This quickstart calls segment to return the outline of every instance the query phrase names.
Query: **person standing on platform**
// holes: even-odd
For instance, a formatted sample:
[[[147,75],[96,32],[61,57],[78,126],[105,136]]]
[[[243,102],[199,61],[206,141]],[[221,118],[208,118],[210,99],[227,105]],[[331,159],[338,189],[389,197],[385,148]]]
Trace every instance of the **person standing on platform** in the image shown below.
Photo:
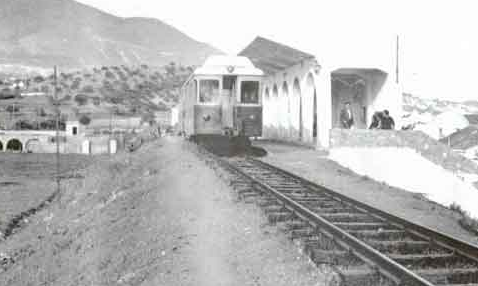
[[[341,110],[340,115],[340,120],[342,128],[346,129],[350,129],[352,128],[354,124],[354,120],[353,115],[350,104],[350,102],[346,102],[344,108]]]
[[[381,122],[383,115],[383,113],[381,112],[375,112],[372,117],[372,121],[369,127],[369,129],[381,129]]]
[[[389,111],[388,110],[384,110],[383,112],[383,116],[381,122],[381,129],[387,130],[391,130],[395,129],[395,123],[393,118],[389,115]]]

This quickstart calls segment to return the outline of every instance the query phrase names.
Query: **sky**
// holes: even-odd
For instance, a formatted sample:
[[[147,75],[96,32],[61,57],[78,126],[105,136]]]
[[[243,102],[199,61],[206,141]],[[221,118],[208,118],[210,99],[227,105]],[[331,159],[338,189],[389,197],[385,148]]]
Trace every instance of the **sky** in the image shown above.
[[[292,1],[254,0],[229,1],[222,0],[78,0],[81,2],[121,17],[149,17],[156,18],[171,25],[197,40],[208,43],[227,53],[235,54],[241,50],[258,35],[283,43],[315,55],[319,62],[330,62],[332,58],[341,59],[373,59],[375,53],[377,59],[385,57],[388,64],[395,65],[395,39],[398,34],[400,39],[399,62],[401,83],[403,90],[425,98],[436,98],[452,100],[478,100],[477,68],[478,64],[478,18],[475,14],[478,10],[478,2],[463,0],[448,1],[404,0],[399,1],[385,0],[296,0]],[[361,55],[358,51],[367,51]]]

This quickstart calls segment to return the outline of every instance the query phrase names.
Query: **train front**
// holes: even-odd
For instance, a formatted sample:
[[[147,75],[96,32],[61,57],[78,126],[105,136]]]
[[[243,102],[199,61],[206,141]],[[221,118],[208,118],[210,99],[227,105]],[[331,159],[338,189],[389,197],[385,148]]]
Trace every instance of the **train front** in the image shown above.
[[[248,58],[235,56],[212,56],[206,60],[203,66],[197,68],[192,76],[185,85],[184,89],[185,93],[184,111],[185,133],[194,139],[219,141],[239,137],[243,138],[258,137],[262,136],[262,118],[261,83],[263,76],[263,72],[255,67]]]

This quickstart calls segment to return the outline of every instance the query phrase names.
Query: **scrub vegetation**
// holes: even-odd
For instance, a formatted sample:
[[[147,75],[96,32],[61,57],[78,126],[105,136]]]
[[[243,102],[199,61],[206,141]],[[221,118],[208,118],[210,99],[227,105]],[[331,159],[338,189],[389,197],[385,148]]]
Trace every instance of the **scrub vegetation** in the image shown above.
[[[178,103],[181,86],[192,71],[192,67],[181,66],[172,62],[164,67],[153,67],[145,65],[133,66],[107,66],[58,74],[57,94],[60,101],[60,109],[62,116],[62,122],[79,114],[112,113],[118,115],[136,115],[143,116],[154,112],[167,110],[174,106]],[[48,129],[56,112],[52,100],[54,88],[54,77],[50,76],[37,76],[27,79],[25,89],[21,91],[23,94],[34,93],[38,95],[11,98],[0,100],[0,124],[0,128],[31,129]]]

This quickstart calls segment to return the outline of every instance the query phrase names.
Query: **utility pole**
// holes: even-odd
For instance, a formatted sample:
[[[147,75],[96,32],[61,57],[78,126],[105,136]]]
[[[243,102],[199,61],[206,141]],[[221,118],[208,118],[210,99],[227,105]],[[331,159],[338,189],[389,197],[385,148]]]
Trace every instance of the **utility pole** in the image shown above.
[[[108,135],[109,133],[108,140],[108,152],[110,156],[111,154],[111,146],[112,130],[112,120],[113,112],[113,108],[109,109],[110,114],[109,115],[109,130]]]
[[[60,191],[60,138],[59,134],[60,122],[60,113],[58,96],[57,91],[57,66],[54,66],[54,97],[54,101],[56,117],[56,150],[56,187],[57,185],[56,192],[59,193]]]
[[[396,82],[398,85],[399,81],[399,36],[397,33],[396,40]]]

